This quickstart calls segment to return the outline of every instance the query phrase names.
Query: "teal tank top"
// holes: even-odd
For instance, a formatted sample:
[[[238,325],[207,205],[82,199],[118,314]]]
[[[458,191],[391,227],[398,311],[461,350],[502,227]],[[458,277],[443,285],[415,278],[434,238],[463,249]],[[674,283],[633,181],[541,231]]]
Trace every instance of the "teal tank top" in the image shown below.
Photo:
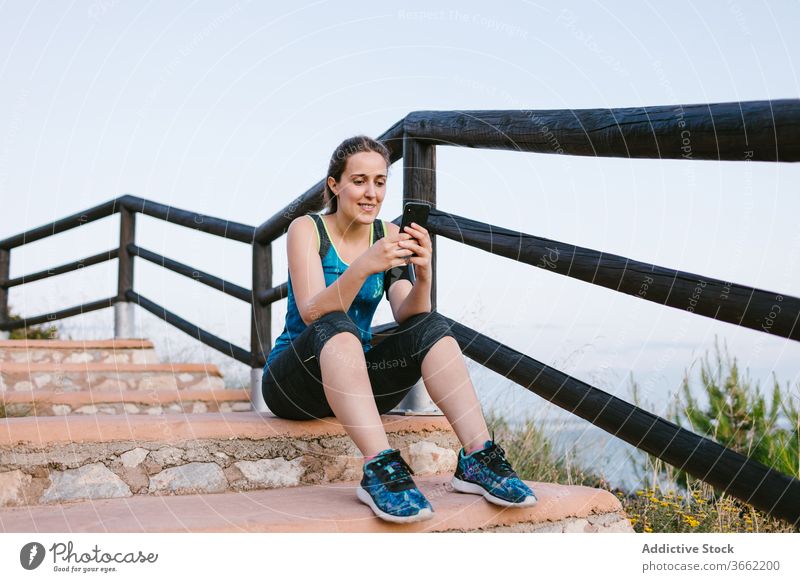
[[[369,351],[372,337],[371,328],[373,316],[384,292],[388,300],[388,288],[394,281],[402,278],[413,282],[411,275],[411,265],[369,275],[366,279],[347,312],[349,316],[358,327],[364,352]],[[307,216],[314,221],[318,237],[319,249],[326,287],[330,286],[342,275],[349,265],[342,261],[329,235],[325,222],[320,214],[308,214]],[[264,370],[268,368],[270,364],[307,326],[300,316],[296,303],[290,275],[287,275],[288,286],[287,309],[284,329],[277,339],[268,356]],[[382,219],[375,219],[370,228],[370,245],[384,236],[385,228]]]

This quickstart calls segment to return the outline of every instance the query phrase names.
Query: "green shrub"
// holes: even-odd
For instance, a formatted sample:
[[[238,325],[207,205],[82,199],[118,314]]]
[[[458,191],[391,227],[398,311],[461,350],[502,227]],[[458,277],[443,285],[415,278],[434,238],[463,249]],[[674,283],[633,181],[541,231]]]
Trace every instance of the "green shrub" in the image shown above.
[[[725,346],[723,354],[715,337],[715,356],[712,362],[707,353],[700,362],[700,390],[692,388],[688,370],[684,375],[679,393],[674,398],[665,417],[683,427],[768,466],[796,478],[800,476],[798,450],[800,422],[794,396],[789,386],[782,390],[774,374],[771,394],[768,398],[739,368],[736,358],[731,358]],[[639,522],[640,531],[701,531],[736,532],[795,531],[790,524],[769,516],[645,452],[641,465],[644,489],[628,499],[631,517]],[[634,403],[640,406],[637,384],[633,382],[632,390]],[[700,402],[699,393],[706,402]]]
[[[23,327],[12,330],[9,334],[9,339],[17,340],[24,339],[34,340],[43,339],[59,339],[59,333],[58,328],[53,324],[48,326],[44,325]],[[24,318],[10,311],[9,316],[9,321],[19,321]]]
[[[725,347],[724,361],[715,339],[716,362],[713,367],[706,356],[700,366],[701,385],[709,402],[704,408],[693,395],[687,375],[682,382],[683,406],[679,408],[675,421],[697,433],[707,436],[722,445],[783,473],[798,478],[800,474],[798,467],[798,444],[800,437],[800,419],[789,385],[783,393],[773,371],[772,395],[768,399],[761,391],[758,382],[754,385],[748,377],[740,373],[735,357],[731,359]],[[686,476],[679,474],[684,483]]]
[[[700,363],[700,389],[693,388],[688,371],[684,375],[680,391],[673,400],[666,417],[673,422],[695,433],[709,438],[726,447],[794,478],[800,477],[798,446],[800,442],[800,417],[790,386],[782,390],[774,374],[771,396],[763,394],[758,383],[753,383],[746,374],[741,373],[736,358],[731,358],[726,346],[722,352],[715,337],[715,356],[712,362],[706,353]],[[658,476],[651,470],[658,466],[658,473],[671,483],[676,483],[687,489],[691,478],[685,471],[657,463],[655,457],[648,455],[646,476],[651,475],[650,487],[658,488]],[[632,390],[634,402],[639,405],[638,389],[634,381]],[[703,395],[703,403],[696,397],[698,393]]]
[[[787,523],[771,517],[728,495],[716,495],[710,486],[698,480],[691,479],[687,490],[670,489],[657,487],[630,491],[614,487],[601,475],[574,462],[574,450],[569,450],[563,455],[556,455],[551,440],[534,420],[528,419],[515,429],[505,421],[489,412],[486,416],[487,424],[506,451],[508,459],[521,478],[532,481],[585,486],[607,490],[618,498],[636,533],[714,532],[719,533],[756,532],[789,532],[796,531]],[[654,457],[653,472],[659,474],[666,464]]]
[[[796,532],[800,530],[785,521],[772,517],[644,452],[636,456],[644,488],[632,491],[613,486],[594,470],[576,465],[574,447],[557,456],[550,437],[534,419],[528,419],[513,429],[506,421],[491,413],[486,413],[487,424],[507,452],[509,460],[522,479],[568,485],[581,485],[608,490],[618,498],[635,531],[645,533],[713,532],[717,533],[776,532]],[[736,360],[721,352],[715,340],[715,364],[706,357],[701,363],[701,394],[707,397],[707,404],[702,404],[693,395],[699,392],[690,388],[688,371],[684,377],[681,391],[675,395],[664,417],[695,432],[790,475],[798,477],[798,410],[795,393],[785,388],[782,398],[779,384],[775,380],[770,398],[765,397],[751,381],[740,374]],[[638,385],[632,380],[633,401],[640,407]]]

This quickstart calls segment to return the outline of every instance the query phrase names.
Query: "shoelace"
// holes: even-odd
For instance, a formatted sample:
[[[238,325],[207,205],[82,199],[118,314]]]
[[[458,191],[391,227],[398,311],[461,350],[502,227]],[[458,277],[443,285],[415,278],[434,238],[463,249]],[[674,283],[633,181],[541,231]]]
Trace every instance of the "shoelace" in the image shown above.
[[[391,491],[399,491],[416,487],[411,476],[414,472],[400,454],[399,450],[394,451],[376,459],[370,463],[370,468],[376,475],[381,482]]]
[[[500,476],[505,477],[516,475],[512,467],[505,457],[505,452],[500,446],[493,443],[490,447],[475,454],[479,461],[491,469]]]

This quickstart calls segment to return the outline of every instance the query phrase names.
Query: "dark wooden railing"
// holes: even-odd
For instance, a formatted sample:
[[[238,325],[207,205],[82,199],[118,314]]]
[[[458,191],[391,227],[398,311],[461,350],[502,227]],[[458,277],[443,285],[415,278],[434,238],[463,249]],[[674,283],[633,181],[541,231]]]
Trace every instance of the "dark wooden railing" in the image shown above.
[[[252,352],[234,345],[180,318],[134,291],[134,257],[138,256],[199,282],[221,290],[252,304],[252,291],[136,246],[135,241],[136,214],[141,213],[161,220],[232,240],[252,244],[255,227],[249,226],[163,205],[129,195],[125,195],[85,211],[1,241],[0,248],[0,331],[8,331],[48,322],[129,302],[135,303],[204,343],[241,362],[252,366],[256,363]],[[115,296],[49,313],[24,317],[12,322],[8,315],[8,288],[72,271],[114,258],[118,259],[118,290]],[[120,244],[118,248],[72,263],[41,272],[12,279],[8,278],[10,253],[12,249],[107,217],[120,212]],[[264,309],[256,301],[257,309]]]
[[[434,242],[437,235],[495,254],[652,302],[795,341],[800,340],[800,300],[784,293],[769,291],[668,268],[507,229],[436,210],[435,148],[442,145],[588,156],[663,159],[788,162],[800,161],[800,99],[733,103],[701,104],[636,108],[545,111],[460,111],[411,113],[378,138],[390,149],[392,163],[403,158],[404,200],[426,201],[433,206],[428,227]],[[256,370],[264,366],[270,347],[271,304],[286,296],[287,282],[273,287],[271,243],[283,235],[295,217],[322,209],[324,184],[322,180],[256,228],[126,196],[0,242],[0,330],[10,330],[127,302],[135,303],[206,344]],[[488,368],[617,437],[762,510],[798,526],[800,522],[800,485],[799,481],[537,361],[455,321],[449,320],[464,354]],[[236,346],[184,320],[134,291],[134,257],[139,257],[252,304],[250,350]],[[140,213],[252,246],[252,290],[244,288],[135,245],[135,213]],[[117,296],[56,312],[12,321],[8,317],[8,288],[113,259],[119,260],[119,283]],[[9,265],[11,249],[117,213],[122,213],[119,248],[43,272],[9,279]],[[376,342],[397,329],[396,323],[374,326]],[[432,304],[436,308],[435,262]]]

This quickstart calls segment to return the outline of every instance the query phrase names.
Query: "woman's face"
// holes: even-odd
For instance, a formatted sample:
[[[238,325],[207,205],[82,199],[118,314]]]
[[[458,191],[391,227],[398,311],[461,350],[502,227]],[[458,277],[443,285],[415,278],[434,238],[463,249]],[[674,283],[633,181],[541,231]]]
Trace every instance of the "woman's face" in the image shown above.
[[[386,192],[387,166],[383,156],[376,152],[369,151],[356,153],[348,158],[345,168],[338,184],[333,177],[328,177],[329,186],[338,196],[338,208],[337,213],[343,214],[353,222],[368,224],[372,223],[377,217]]]

